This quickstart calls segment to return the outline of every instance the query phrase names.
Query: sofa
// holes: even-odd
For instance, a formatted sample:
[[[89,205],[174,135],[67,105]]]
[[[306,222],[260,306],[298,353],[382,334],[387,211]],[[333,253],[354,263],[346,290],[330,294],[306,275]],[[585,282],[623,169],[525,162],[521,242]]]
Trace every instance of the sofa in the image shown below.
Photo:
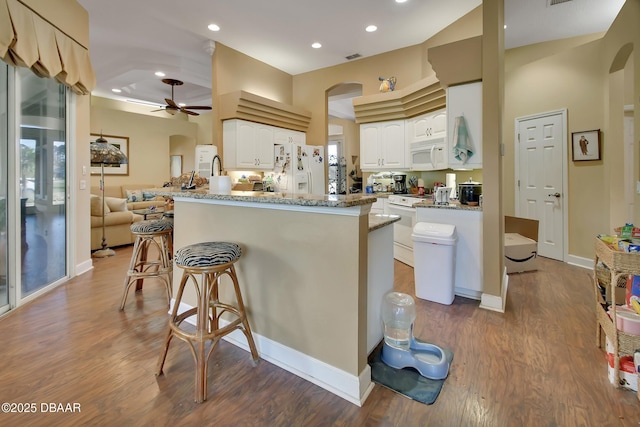
[[[100,249],[102,244],[102,218],[103,206],[105,213],[104,218],[106,243],[109,247],[113,247],[131,244],[135,241],[135,235],[131,234],[130,226],[135,222],[143,220],[143,216],[133,213],[133,210],[144,209],[154,206],[161,207],[165,206],[165,199],[161,196],[156,196],[145,193],[144,189],[155,188],[153,184],[129,184],[121,186],[105,186],[104,193],[105,199],[103,204],[101,190],[97,187],[91,187],[91,250]]]

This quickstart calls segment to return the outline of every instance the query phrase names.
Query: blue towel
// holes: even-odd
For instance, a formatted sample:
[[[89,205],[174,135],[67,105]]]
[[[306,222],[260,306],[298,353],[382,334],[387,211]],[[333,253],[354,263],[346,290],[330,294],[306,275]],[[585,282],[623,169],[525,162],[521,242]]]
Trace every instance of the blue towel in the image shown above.
[[[465,165],[471,156],[473,156],[473,148],[469,136],[464,116],[459,116],[455,118],[454,135],[453,137],[456,144],[453,149],[454,157],[459,160]]]

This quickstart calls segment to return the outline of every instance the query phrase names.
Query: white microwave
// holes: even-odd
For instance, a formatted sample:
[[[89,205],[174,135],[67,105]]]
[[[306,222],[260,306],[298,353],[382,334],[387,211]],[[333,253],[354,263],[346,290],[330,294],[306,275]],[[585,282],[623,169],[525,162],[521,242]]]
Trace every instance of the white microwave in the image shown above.
[[[430,140],[415,142],[410,144],[410,158],[411,164],[410,169],[417,171],[443,170],[448,168],[447,144],[445,138],[435,138]]]

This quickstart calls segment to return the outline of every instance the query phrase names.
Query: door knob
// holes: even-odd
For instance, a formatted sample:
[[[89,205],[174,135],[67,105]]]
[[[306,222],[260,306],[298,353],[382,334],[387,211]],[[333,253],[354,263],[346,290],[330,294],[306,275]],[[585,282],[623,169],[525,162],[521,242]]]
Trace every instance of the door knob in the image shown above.
[[[554,197],[558,198],[562,195],[561,194],[557,192],[553,194],[548,194],[549,197]]]

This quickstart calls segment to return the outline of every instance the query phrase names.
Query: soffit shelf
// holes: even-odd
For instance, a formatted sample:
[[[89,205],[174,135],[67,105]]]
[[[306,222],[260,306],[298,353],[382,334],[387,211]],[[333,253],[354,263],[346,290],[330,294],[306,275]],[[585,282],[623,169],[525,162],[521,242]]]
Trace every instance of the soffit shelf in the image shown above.
[[[366,123],[382,121],[404,119],[416,116],[446,107],[446,91],[435,75],[421,80],[400,90],[354,98],[353,105],[357,123]]]
[[[220,96],[220,116],[221,120],[234,119],[241,119],[288,129],[307,132],[311,118],[311,112],[301,108],[286,104],[243,91],[235,91]]]

